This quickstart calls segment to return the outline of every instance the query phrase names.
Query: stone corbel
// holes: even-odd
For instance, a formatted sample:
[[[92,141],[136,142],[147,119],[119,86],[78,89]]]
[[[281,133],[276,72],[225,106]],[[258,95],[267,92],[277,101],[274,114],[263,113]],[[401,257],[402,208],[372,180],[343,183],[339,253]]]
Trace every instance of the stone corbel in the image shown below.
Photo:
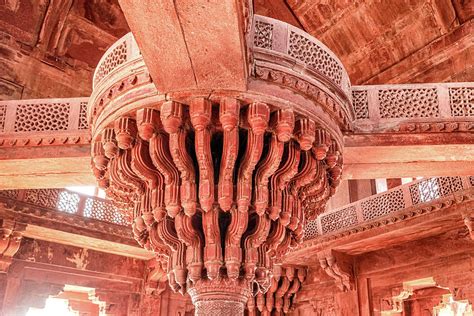
[[[16,253],[19,249],[22,237],[22,231],[25,229],[26,225],[19,224],[12,220],[4,219],[0,221],[0,272],[7,272],[8,269],[12,261],[12,258]]]
[[[148,263],[149,268],[145,284],[145,294],[149,295],[158,296],[166,290],[167,282],[168,282],[167,278],[167,274],[161,263],[158,258],[157,259],[151,260]]]
[[[472,215],[464,215],[463,217],[464,223],[466,226],[468,228],[471,240],[474,240],[474,216]]]
[[[336,281],[336,285],[340,290],[345,292],[350,291],[355,289],[354,272],[353,270],[354,266],[353,258],[351,256],[343,254],[333,250],[329,250],[318,253],[318,257],[320,264],[321,268],[331,277]]]

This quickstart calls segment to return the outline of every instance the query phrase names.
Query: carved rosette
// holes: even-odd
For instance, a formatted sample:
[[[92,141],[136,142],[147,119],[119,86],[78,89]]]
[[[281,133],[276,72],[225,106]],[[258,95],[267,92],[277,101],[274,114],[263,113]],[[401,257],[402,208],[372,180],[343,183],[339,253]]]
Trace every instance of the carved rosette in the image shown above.
[[[273,268],[287,251],[302,241],[305,221],[321,213],[340,181],[342,168],[341,148],[333,134],[316,122],[288,108],[283,109],[263,102],[246,102],[233,98],[226,97],[218,100],[195,98],[185,104],[174,101],[166,101],[151,107],[137,109],[116,118],[110,125],[94,131],[96,136],[92,149],[92,167],[100,185],[117,206],[133,218],[133,234],[140,245],[156,252],[167,270],[170,286],[175,291],[190,293],[198,313],[208,313],[209,309],[201,302],[216,301],[214,308],[234,308],[242,311],[249,297],[265,294],[274,282]]]

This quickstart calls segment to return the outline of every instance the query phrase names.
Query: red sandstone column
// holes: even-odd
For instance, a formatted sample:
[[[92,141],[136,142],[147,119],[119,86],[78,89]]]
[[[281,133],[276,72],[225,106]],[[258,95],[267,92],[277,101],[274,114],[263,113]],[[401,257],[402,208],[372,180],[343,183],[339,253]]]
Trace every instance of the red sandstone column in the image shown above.
[[[251,295],[250,287],[246,285],[247,281],[240,282],[222,278],[222,279],[211,281],[200,281],[192,288],[188,290],[195,308],[195,316],[214,315],[244,315],[244,310],[248,300]]]

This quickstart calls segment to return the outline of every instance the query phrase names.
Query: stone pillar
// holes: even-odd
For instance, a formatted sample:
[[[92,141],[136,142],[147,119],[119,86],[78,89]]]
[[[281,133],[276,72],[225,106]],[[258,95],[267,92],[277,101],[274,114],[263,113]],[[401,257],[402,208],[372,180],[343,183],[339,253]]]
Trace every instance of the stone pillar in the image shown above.
[[[248,299],[251,295],[251,289],[248,282],[244,281],[234,281],[222,278],[223,279],[208,280],[201,282],[197,282],[196,285],[188,290],[195,308],[195,316],[214,315],[244,315],[244,312]]]

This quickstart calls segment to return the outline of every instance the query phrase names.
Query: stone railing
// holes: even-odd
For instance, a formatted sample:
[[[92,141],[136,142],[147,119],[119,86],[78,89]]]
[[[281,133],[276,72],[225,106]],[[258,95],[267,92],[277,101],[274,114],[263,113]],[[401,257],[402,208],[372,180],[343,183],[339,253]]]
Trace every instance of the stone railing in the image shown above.
[[[6,190],[0,191],[0,197],[4,197],[18,201],[32,204],[40,207],[85,217],[124,226],[129,226],[131,221],[124,215],[109,201],[101,198],[90,196],[62,189],[31,189],[29,190]]]
[[[474,83],[449,83],[390,85],[352,86],[352,98],[356,121],[355,128],[357,132],[375,132],[378,128],[386,130],[411,132],[416,131],[449,131],[474,129]],[[434,122],[446,122],[446,124],[433,125]],[[400,126],[400,122],[411,123]]]
[[[331,234],[365,224],[377,219],[407,208],[420,206],[426,203],[432,203],[436,200],[451,195],[456,192],[465,190],[474,187],[474,176],[468,176],[464,177],[440,177],[424,179],[405,184],[384,192],[358,201],[319,215],[315,220],[309,221],[306,225],[304,240],[308,240],[323,235]]]
[[[141,54],[137,44],[134,38],[132,33],[128,33],[121,38],[110,47],[105,53],[100,60],[98,64],[94,73],[93,80],[93,88],[95,89],[102,81],[106,80],[108,76],[112,74],[114,69],[120,68],[120,66],[126,64],[130,61],[141,58]]]
[[[318,40],[307,33],[293,26],[281,21],[263,16],[255,15],[252,29],[253,47],[255,49],[271,51],[280,55],[284,58],[292,60],[306,68],[315,72],[338,87],[346,94],[350,94],[350,81],[347,73],[342,63],[331,50]]]
[[[0,101],[0,147],[5,146],[16,146],[27,145],[31,146],[58,143],[65,144],[69,143],[86,142],[88,137],[90,142],[89,127],[87,120],[87,106],[88,98],[64,98],[60,99],[44,99]]]

